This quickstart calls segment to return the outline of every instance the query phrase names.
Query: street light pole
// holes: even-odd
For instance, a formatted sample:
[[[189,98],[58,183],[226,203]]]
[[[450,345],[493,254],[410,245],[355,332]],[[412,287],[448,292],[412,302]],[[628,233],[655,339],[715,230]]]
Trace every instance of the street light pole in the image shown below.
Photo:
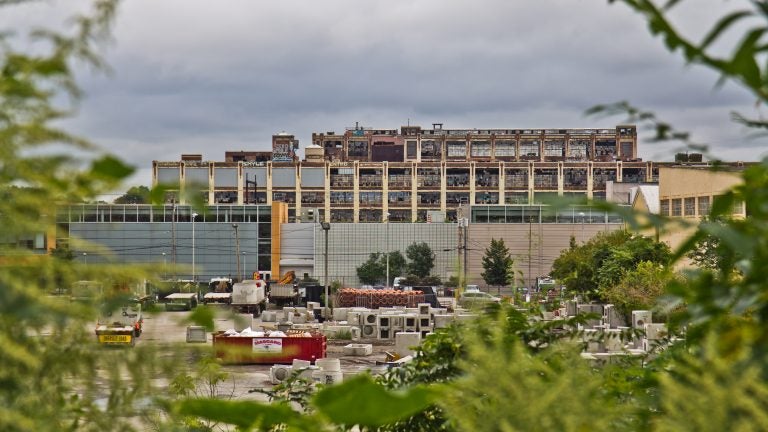
[[[330,303],[329,294],[328,265],[328,233],[331,227],[330,222],[321,222],[321,226],[324,232],[324,274],[325,296],[325,300],[324,311],[326,311],[326,317],[330,317],[328,313]]]
[[[386,287],[390,287],[390,260],[389,237],[389,218],[390,214],[387,211],[385,220],[386,226],[386,230],[385,234],[386,240],[386,284],[385,282]]]
[[[240,248],[239,241],[238,224],[233,222],[232,227],[234,229],[236,240],[236,250],[235,255],[236,253],[237,267],[237,277],[242,281],[241,275],[240,258]]]
[[[244,251],[242,252],[243,260],[243,273],[244,271],[243,279],[248,274],[247,267],[247,260],[246,262],[247,257],[246,255],[246,251]]]
[[[163,278],[166,279],[167,279],[167,269],[166,252],[162,252],[163,260]]]
[[[82,254],[83,256],[85,266],[86,265],[88,264],[87,259],[87,252],[83,252]]]
[[[581,219],[581,241],[583,244],[585,240],[584,237],[584,230],[585,214],[584,212],[580,212],[579,215]]]
[[[196,238],[195,233],[195,220],[198,215],[197,213],[192,213],[191,218],[192,216],[192,271],[193,281],[197,282],[196,271],[196,259],[195,238]]]

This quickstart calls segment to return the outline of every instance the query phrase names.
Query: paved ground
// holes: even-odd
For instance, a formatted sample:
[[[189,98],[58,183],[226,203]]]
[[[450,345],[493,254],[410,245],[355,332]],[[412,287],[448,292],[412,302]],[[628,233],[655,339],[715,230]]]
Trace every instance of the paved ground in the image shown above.
[[[394,341],[363,340],[355,341],[329,339],[327,345],[327,357],[340,359],[342,371],[347,373],[363,371],[372,368],[377,369],[376,362],[385,360],[386,356],[385,351],[394,351]],[[186,346],[186,327],[191,324],[185,321],[190,312],[164,312],[146,314],[144,318],[144,331],[137,344],[176,345]],[[242,399],[264,399],[263,395],[256,393],[248,393],[249,389],[271,387],[269,376],[270,365],[225,365],[224,370],[231,374],[233,380],[220,388],[228,393],[232,392],[235,398]],[[224,309],[217,310],[214,322],[216,332],[231,329],[242,329],[250,316],[246,315],[241,315],[242,322],[235,323],[236,317]],[[352,357],[343,355],[343,346],[351,343],[369,343],[373,345],[374,352],[371,356],[363,357]],[[259,319],[253,319],[251,326],[256,330],[262,324]],[[212,346],[212,334],[208,333],[206,345]],[[265,326],[274,326],[274,323],[264,323]]]

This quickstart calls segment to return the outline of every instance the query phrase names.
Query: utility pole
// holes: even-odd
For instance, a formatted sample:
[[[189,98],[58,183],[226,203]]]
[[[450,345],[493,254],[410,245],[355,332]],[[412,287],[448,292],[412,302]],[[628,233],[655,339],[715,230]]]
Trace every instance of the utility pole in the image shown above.
[[[172,246],[171,244],[172,249],[171,253],[172,257],[172,264],[174,271],[174,280],[178,279],[176,272],[177,265],[176,242],[176,226],[177,210],[177,206],[174,199],[172,210],[172,231],[171,229],[172,237]]]
[[[531,285],[532,258],[532,216],[529,216],[529,234],[528,257],[528,269],[527,278],[528,282],[527,283],[529,291],[530,293],[532,288]]]
[[[195,268],[196,262],[195,238],[195,220],[198,215],[197,213],[192,213],[192,270],[192,278],[195,283],[197,282],[196,267]]]
[[[463,228],[464,230],[463,242],[464,260],[464,269],[466,276],[466,282],[469,282],[468,247],[468,218],[464,218]]]
[[[236,242],[236,254],[235,252],[237,263],[237,276],[242,282],[242,276],[240,262],[240,246],[239,241],[238,224],[233,222],[232,227],[234,229]]]

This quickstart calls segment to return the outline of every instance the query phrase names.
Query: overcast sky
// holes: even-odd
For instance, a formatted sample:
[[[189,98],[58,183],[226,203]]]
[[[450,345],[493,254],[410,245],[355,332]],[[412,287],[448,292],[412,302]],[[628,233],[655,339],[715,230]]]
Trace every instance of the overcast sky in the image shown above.
[[[435,121],[447,128],[548,128],[613,127],[624,118],[586,118],[583,111],[594,104],[627,100],[692,133],[695,141],[709,143],[712,153],[726,160],[757,160],[767,149],[764,138],[755,138],[728,119],[731,110],[757,117],[754,99],[734,84],[715,89],[717,75],[699,66],[686,66],[680,57],[666,52],[660,39],[652,39],[642,18],[619,4],[609,6],[605,0],[336,0],[278,1],[126,0],[120,7],[112,41],[104,53],[114,72],[111,76],[95,75],[85,70],[79,76],[87,95],[71,128],[138,167],[131,184],[150,184],[151,161],[178,161],[181,153],[202,153],[205,160],[222,160],[225,150],[269,150],[271,135],[282,130],[296,135],[304,148],[314,131],[339,131],[356,123],[377,128],[396,128],[407,123],[429,127]],[[83,5],[84,0],[51,1],[0,9],[2,29],[59,22]],[[700,35],[725,7],[745,6],[747,1],[689,0],[690,6],[676,15],[681,26]],[[641,134],[640,156],[647,160],[671,160],[677,147],[672,144],[649,144]]]

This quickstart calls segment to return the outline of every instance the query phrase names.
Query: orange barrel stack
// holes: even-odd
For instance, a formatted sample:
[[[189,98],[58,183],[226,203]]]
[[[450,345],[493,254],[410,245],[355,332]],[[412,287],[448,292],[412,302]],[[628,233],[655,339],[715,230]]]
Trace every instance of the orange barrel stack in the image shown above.
[[[365,289],[344,288],[339,291],[337,297],[338,307],[365,307],[371,309],[394,306],[416,307],[420,303],[425,303],[425,297],[422,291],[375,290]]]

